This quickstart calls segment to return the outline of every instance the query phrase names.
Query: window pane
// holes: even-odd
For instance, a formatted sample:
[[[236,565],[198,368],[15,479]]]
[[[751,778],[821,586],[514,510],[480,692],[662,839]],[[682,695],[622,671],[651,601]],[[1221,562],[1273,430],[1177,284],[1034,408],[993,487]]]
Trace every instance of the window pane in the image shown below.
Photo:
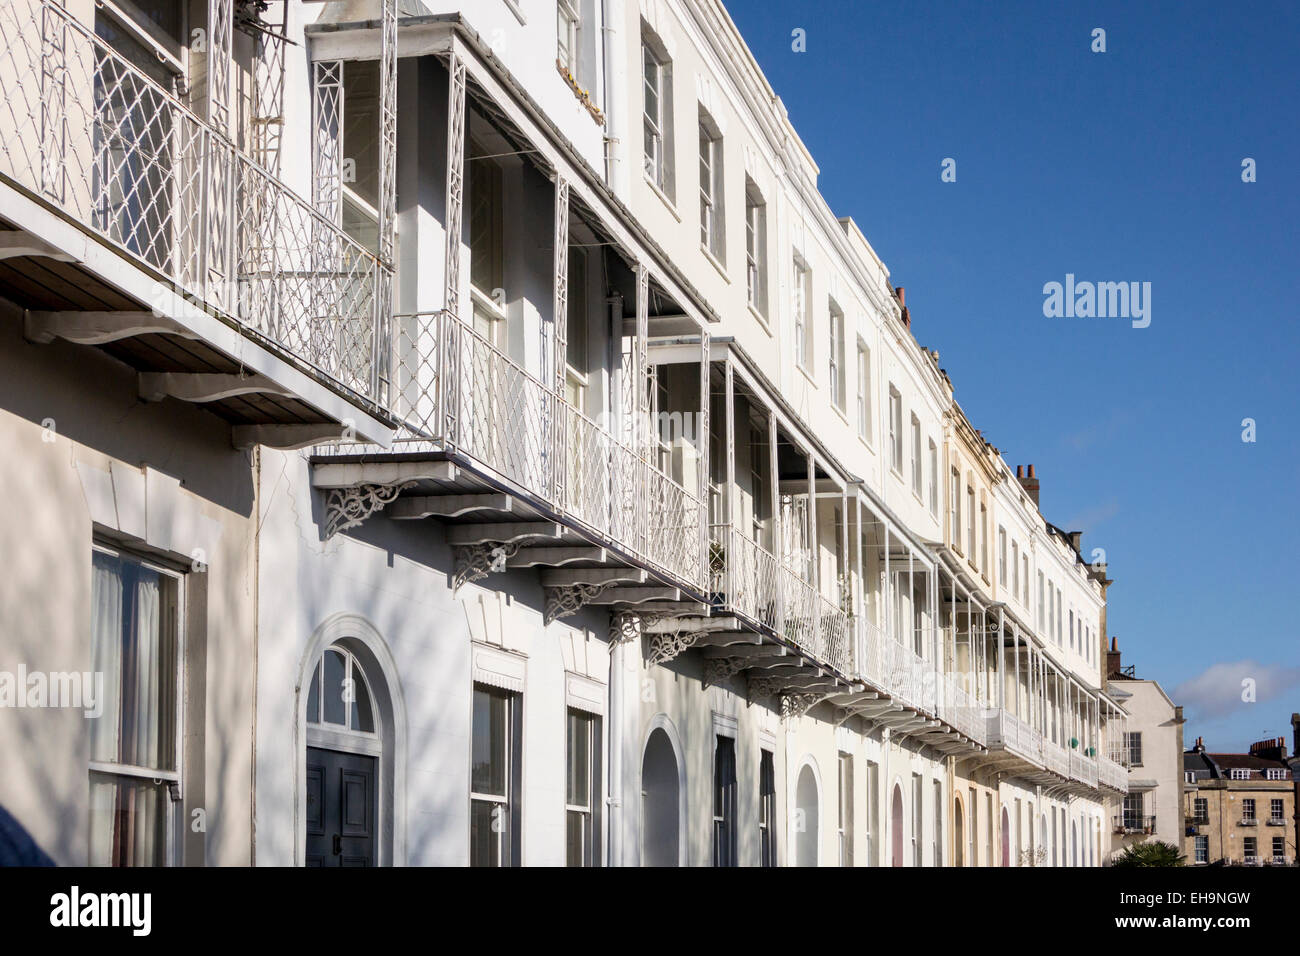
[[[575,711],[570,711],[568,717],[568,747],[567,803],[573,806],[587,807],[590,794],[590,755],[589,751],[590,731],[590,717]]]
[[[169,770],[175,769],[177,650],[177,591],[175,579],[128,558],[95,552],[92,561],[92,657],[95,671],[104,674],[104,713],[91,726],[91,759]]]
[[[579,811],[566,811],[566,865],[572,867],[581,867],[586,865],[586,822],[589,816]]]
[[[505,805],[486,801],[473,800],[471,804],[471,832],[470,865],[477,867],[495,867],[504,865],[507,861],[502,858],[503,839],[509,829],[508,823],[509,813]]]
[[[170,798],[164,784],[145,780],[92,773],[90,777],[90,844],[89,863],[93,866],[166,866],[166,830]]]
[[[339,651],[327,648],[324,655],[324,678],[323,682],[324,704],[324,722],[339,725],[347,725],[347,709],[344,696],[345,659]]]
[[[366,684],[360,673],[355,657],[352,662],[352,686],[354,697],[351,708],[351,716],[350,727],[354,730],[371,733],[375,732],[371,702]]]
[[[474,689],[472,764],[472,790],[476,793],[506,797],[509,700],[505,693],[479,688]]]
[[[320,668],[319,661],[314,669],[309,691],[306,708],[306,719],[312,723],[319,723],[320,717]]]

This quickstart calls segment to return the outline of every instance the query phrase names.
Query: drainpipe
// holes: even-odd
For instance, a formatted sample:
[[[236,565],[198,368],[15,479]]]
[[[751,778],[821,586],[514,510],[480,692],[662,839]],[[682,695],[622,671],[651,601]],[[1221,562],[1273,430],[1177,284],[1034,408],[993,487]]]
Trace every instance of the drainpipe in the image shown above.
[[[624,0],[602,0],[604,103],[606,130],[604,141],[605,179],[612,191],[624,202],[628,200],[623,157],[625,140],[623,109],[615,100],[618,93],[627,90],[625,57],[619,46],[619,27],[625,20]]]
[[[609,726],[608,730],[609,774],[607,805],[607,835],[606,846],[608,867],[623,866],[622,852],[624,817],[622,804],[623,756],[624,749],[622,712],[623,704],[623,675],[625,642],[615,639],[612,643],[610,658],[609,685]]]

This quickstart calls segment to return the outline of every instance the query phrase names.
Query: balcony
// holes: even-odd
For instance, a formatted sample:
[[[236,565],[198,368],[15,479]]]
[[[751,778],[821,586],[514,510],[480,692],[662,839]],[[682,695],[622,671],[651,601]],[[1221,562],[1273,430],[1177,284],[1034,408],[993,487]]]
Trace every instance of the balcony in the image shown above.
[[[1044,738],[1043,749],[1044,763],[1047,769],[1063,779],[1068,779],[1070,774],[1069,769],[1069,752],[1063,747]]]
[[[1117,834],[1127,835],[1136,834],[1150,835],[1155,833],[1156,823],[1156,815],[1148,815],[1127,812],[1113,816],[1113,831]]]
[[[1011,759],[1013,763],[1019,762],[1040,769],[1044,767],[1043,743],[1041,734],[1020,718],[1002,708],[994,708],[986,714],[987,738],[990,751],[999,751]]]
[[[1272,827],[1282,827],[1286,826],[1286,820],[1282,817],[1271,817],[1266,820],[1266,825]]]
[[[15,0],[0,7],[0,209],[0,294],[25,309],[26,335],[33,342],[66,341],[97,346],[140,371],[140,397],[201,402],[236,426],[235,443],[298,447],[342,434],[345,424],[368,439],[386,444],[392,433],[385,405],[385,304],[392,277],[387,267],[314,209],[56,3]]]
[[[854,669],[853,634],[848,615],[818,592],[816,588],[772,554],[732,526],[717,524],[710,527],[710,594],[715,613],[741,616],[750,626],[781,639],[843,675],[851,675]]]
[[[703,502],[626,443],[569,404],[563,397],[464,321],[445,311],[395,316],[392,394],[398,433],[386,455],[362,443],[318,447],[312,482],[329,493],[327,534],[353,527],[384,507],[394,520],[434,517],[463,524],[447,533],[450,543],[461,548],[456,585],[513,567],[547,567],[541,583],[554,591],[547,620],[573,612],[583,603],[641,605],[645,611],[703,611],[707,604],[706,545]],[[801,640],[813,641],[812,633],[800,631]]]
[[[1239,826],[1246,827],[1256,827],[1258,823],[1257,819],[1253,817],[1247,818],[1242,818],[1238,823]]]
[[[1101,786],[1123,793],[1128,792],[1128,769],[1108,757],[1099,757],[1097,758],[1098,776],[1098,781]]]
[[[1090,789],[1097,789],[1099,781],[1099,772],[1098,761],[1081,753],[1071,750],[1069,754],[1069,761],[1070,779]]]

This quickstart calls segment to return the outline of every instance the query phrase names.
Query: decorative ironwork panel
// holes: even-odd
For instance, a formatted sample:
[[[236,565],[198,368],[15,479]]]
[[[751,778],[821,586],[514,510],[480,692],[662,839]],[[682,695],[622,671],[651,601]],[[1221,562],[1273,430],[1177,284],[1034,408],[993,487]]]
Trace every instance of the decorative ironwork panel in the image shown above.
[[[449,90],[448,109],[448,141],[446,203],[445,307],[455,316],[460,316],[460,247],[464,194],[466,73],[465,63],[453,53],[448,57]]]
[[[173,284],[175,290],[233,318],[252,337],[280,347],[289,359],[323,374],[360,396],[374,397],[377,342],[375,296],[391,288],[391,271],[248,156],[240,153],[226,135],[201,120],[160,84],[127,61],[57,4],[17,0],[0,6],[0,113],[8,134],[0,147],[0,174],[53,202],[64,212]]]

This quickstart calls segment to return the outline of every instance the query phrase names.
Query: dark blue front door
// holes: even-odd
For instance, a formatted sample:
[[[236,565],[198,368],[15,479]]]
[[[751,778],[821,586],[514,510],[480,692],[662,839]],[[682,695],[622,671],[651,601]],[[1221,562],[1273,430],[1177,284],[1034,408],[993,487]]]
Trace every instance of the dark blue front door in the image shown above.
[[[306,841],[305,864],[310,867],[345,866],[376,866],[376,780],[377,762],[375,757],[308,747],[306,763]]]

